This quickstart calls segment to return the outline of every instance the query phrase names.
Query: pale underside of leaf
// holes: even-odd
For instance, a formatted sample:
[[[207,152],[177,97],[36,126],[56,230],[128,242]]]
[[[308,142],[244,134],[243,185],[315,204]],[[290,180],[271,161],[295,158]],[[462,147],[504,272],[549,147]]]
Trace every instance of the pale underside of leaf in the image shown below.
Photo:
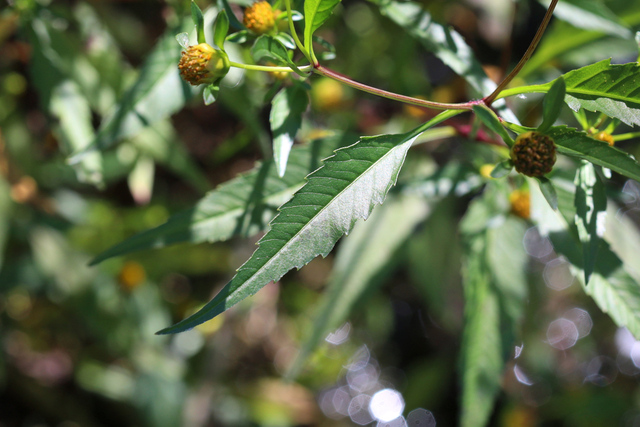
[[[186,242],[194,243],[224,241],[234,236],[248,236],[263,230],[268,222],[274,217],[277,207],[288,200],[303,184],[305,176],[319,166],[321,159],[331,154],[334,149],[353,143],[353,136],[339,136],[314,141],[305,146],[295,147],[292,151],[287,172],[283,178],[278,177],[272,159],[268,159],[250,172],[239,176],[210,192],[191,209],[174,215],[165,223],[157,227],[138,234],[99,254],[91,263],[94,264],[115,256],[142,250],[165,247],[171,244]]]
[[[351,146],[338,150],[334,156],[326,160],[323,166],[308,177],[308,181],[303,188],[296,193],[292,199],[280,208],[280,213],[271,223],[269,232],[260,240],[258,248],[247,262],[239,268],[237,274],[214,299],[194,315],[171,327],[158,332],[162,334],[179,332],[191,328],[216,316],[245,298],[254,294],[269,282],[278,280],[292,268],[300,268],[319,255],[326,256],[340,237],[350,231],[357,219],[367,218],[375,205],[382,203],[390,187],[394,184],[407,152],[417,135],[413,134],[388,135],[366,138]]]

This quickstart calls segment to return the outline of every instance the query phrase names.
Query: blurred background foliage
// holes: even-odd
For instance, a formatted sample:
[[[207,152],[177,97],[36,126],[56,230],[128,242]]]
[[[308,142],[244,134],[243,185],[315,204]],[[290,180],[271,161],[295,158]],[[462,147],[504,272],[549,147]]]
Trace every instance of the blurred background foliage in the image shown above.
[[[188,332],[170,337],[153,334],[196,310],[230,279],[233,272],[253,251],[256,238],[176,246],[126,255],[89,268],[92,257],[133,234],[163,223],[170,215],[194,205],[208,190],[251,168],[262,158],[260,144],[269,144],[267,94],[278,78],[269,74],[232,72],[224,82],[218,103],[208,106],[179,80],[175,63],[180,47],[173,36],[192,29],[188,1],[82,1],[12,0],[3,4],[0,18],[0,426],[228,426],[365,425],[377,422],[367,409],[373,396],[403,417],[378,425],[455,425],[459,411],[458,356],[462,332],[461,242],[456,229],[475,192],[461,198],[433,192],[423,223],[401,243],[386,265],[377,267],[347,323],[325,338],[293,382],[283,378],[309,333],[315,309],[330,278],[336,255],[316,260],[228,312]],[[625,329],[619,329],[581,292],[567,265],[533,229],[528,229],[523,243],[530,293],[524,315],[526,323],[503,380],[503,389],[490,423],[499,426],[640,426],[640,345]],[[444,102],[466,101],[471,96],[464,82],[397,25],[380,14],[375,2],[345,0],[318,34],[336,45],[337,57],[329,66],[374,86]],[[534,1],[482,0],[421,2],[437,22],[449,24],[463,35],[495,81],[524,52],[547,6]],[[298,143],[330,134],[331,128],[366,135],[405,131],[433,113],[355,92],[333,81],[312,77],[311,105]],[[556,19],[519,83],[545,82],[566,70],[612,56],[617,63],[637,59],[637,44],[608,31],[578,28],[579,22]],[[478,174],[486,152],[461,137],[420,146],[404,168],[414,171],[450,163],[473,173],[468,183],[472,190],[484,183]],[[640,0],[612,0],[605,3],[630,29],[640,29]],[[619,197],[625,220],[637,220],[640,186],[628,181]],[[541,110],[540,97],[533,96],[510,105],[527,124],[537,124]],[[67,158],[92,144],[101,148],[71,162]],[[135,105],[134,114],[119,115],[118,105]],[[527,221],[512,217],[513,227],[525,230]],[[401,222],[401,212],[379,211]],[[147,72],[157,77],[152,83],[139,77]],[[623,147],[640,155],[632,140]],[[248,53],[236,47],[235,56],[249,58]],[[337,251],[354,251],[345,241]],[[232,7],[240,17],[242,1]]]

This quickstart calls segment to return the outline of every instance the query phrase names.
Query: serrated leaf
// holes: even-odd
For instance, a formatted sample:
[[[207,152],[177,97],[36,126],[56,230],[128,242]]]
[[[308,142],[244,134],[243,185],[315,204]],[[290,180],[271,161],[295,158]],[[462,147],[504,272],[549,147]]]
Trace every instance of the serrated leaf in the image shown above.
[[[600,1],[596,0],[564,0],[558,3],[554,12],[554,17],[565,21],[576,27],[588,30],[596,31],[623,38],[630,38],[632,35],[631,31],[621,22],[619,18]],[[547,7],[549,2],[545,0],[540,0],[540,3]]]
[[[592,138],[584,132],[564,126],[554,127],[547,133],[554,140],[559,153],[586,160],[592,163],[612,170],[625,176],[640,182],[640,166],[636,160],[627,153],[622,151],[603,142]]]
[[[612,65],[609,59],[569,72],[563,76],[566,84],[566,93],[565,102],[575,111],[581,108],[591,111],[600,112],[610,117],[616,118],[631,126],[640,124],[640,92],[638,88],[640,84],[640,65],[636,62],[620,65]],[[539,86],[544,89],[549,89],[554,82]]]
[[[204,17],[202,12],[194,0],[191,0],[191,13],[193,22],[196,28],[197,40],[199,44],[206,43],[204,28]]]
[[[339,0],[305,0],[304,5],[305,26],[304,33],[304,46],[310,53],[313,49],[312,42],[312,37],[314,32],[328,19],[336,5],[341,1]]]
[[[589,284],[585,285],[584,279],[583,258],[577,238],[570,232],[568,224],[559,213],[549,209],[545,202],[541,201],[541,194],[533,188],[531,192],[532,212],[532,219],[539,224],[541,233],[548,236],[552,242],[556,252],[563,255],[572,265],[572,269],[588,295],[592,297],[601,310],[609,315],[619,327],[627,327],[636,338],[640,340],[640,288],[632,277],[624,270],[622,262],[611,250],[608,244],[603,239],[598,250],[598,255]]]
[[[286,170],[287,160],[296,135],[302,123],[302,115],[307,107],[309,98],[306,90],[301,85],[297,84],[283,89],[273,98],[270,116],[270,123],[273,136],[273,148],[275,164],[279,175],[283,176]]]
[[[162,330],[159,334],[177,333],[189,329],[214,317],[256,292],[268,283],[279,279],[292,268],[300,268],[319,255],[326,256],[343,234],[348,233],[358,219],[367,218],[374,206],[383,202],[387,192],[395,182],[407,152],[418,134],[412,133],[397,135],[384,135],[363,138],[356,144],[336,151],[335,155],[325,161],[323,166],[308,177],[308,181],[291,199],[280,208],[280,212],[270,224],[270,229],[260,241],[258,249],[241,268],[229,284],[197,313],[169,328]]]
[[[72,164],[78,162],[88,152],[99,150],[105,150],[124,138],[133,136],[141,130],[179,110],[197,91],[181,79],[177,66],[180,56],[181,48],[175,41],[174,35],[179,29],[169,28],[145,61],[138,78],[125,94],[112,113],[102,121],[95,139],[86,147],[73,155],[68,161]]]
[[[582,243],[584,278],[584,282],[588,284],[596,262],[597,251],[601,243],[605,223],[607,202],[604,185],[597,174],[595,168],[591,163],[583,161],[581,166],[576,173],[575,182],[576,187],[575,200],[576,211],[575,222],[579,238]]]
[[[195,243],[224,241],[234,236],[249,236],[263,230],[275,214],[276,207],[288,200],[302,185],[305,176],[320,166],[320,159],[330,155],[336,148],[353,143],[355,139],[349,135],[314,141],[308,145],[293,148],[286,173],[282,178],[278,177],[272,159],[268,159],[248,173],[237,177],[223,184],[208,194],[191,209],[174,215],[165,223],[157,227],[138,234],[118,244],[98,255],[91,263],[95,264],[110,258],[141,250],[164,247],[175,243],[188,242]]]
[[[510,147],[514,145],[514,141],[500,122],[496,114],[490,109],[484,105],[473,105],[473,111],[476,115],[485,125],[489,129],[493,132],[500,136],[506,144]]]
[[[566,93],[566,85],[563,78],[557,78],[545,96],[543,103],[543,120],[537,131],[543,133],[550,129],[559,117],[561,110],[563,106]]]
[[[307,336],[295,361],[287,374],[290,379],[296,377],[306,360],[329,332],[345,322],[349,314],[363,295],[379,285],[386,276],[387,266],[391,262],[392,256],[413,231],[418,223],[424,220],[430,210],[424,197],[403,195],[389,198],[380,208],[374,210],[367,221],[357,223],[350,234],[344,238],[336,255],[334,266],[327,290],[323,295],[312,323],[312,330]]]

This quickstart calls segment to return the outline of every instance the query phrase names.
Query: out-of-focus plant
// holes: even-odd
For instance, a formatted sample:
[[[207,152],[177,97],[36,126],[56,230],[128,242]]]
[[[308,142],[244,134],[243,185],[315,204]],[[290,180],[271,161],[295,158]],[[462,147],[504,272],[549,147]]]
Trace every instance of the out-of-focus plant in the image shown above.
[[[605,54],[616,45],[615,57],[638,54],[632,30],[640,24],[634,5],[611,3],[619,16],[597,1],[550,1],[533,39],[514,68],[494,84],[461,33],[432,19],[429,8],[413,2],[379,1],[358,5],[399,25],[401,38],[385,41],[400,51],[415,40],[457,76],[457,83],[413,96],[398,93],[423,78],[401,59],[376,58],[376,35],[370,32],[358,46],[370,46],[359,59],[344,58],[324,25],[342,26],[331,14],[344,8],[338,0],[280,0],[245,4],[241,20],[238,5],[222,0],[204,11],[195,3],[174,2],[166,14],[167,29],[138,69],[129,64],[112,27],[92,7],[79,3],[70,17],[67,9],[21,1],[3,15],[3,24],[19,27],[33,51],[29,66],[40,104],[53,120],[49,139],[58,142],[67,162],[40,167],[35,160],[21,161],[21,171],[0,162],[1,181],[0,216],[0,249],[10,242],[12,210],[60,214],[69,225],[71,241],[93,253],[113,244],[91,261],[94,265],[115,257],[180,243],[179,250],[147,263],[130,260],[88,270],[84,254],[68,248],[59,231],[44,227],[28,233],[41,273],[54,282],[58,298],[77,299],[82,310],[95,312],[87,333],[113,333],[109,347],[136,362],[119,370],[89,358],[79,364],[77,380],[91,390],[92,377],[104,379],[93,390],[137,401],[153,425],[174,425],[184,385],[185,360],[201,348],[205,337],[221,328],[221,314],[295,268],[300,269],[319,255],[327,257],[341,237],[326,288],[303,335],[300,350],[277,367],[282,374],[314,384],[304,371],[325,348],[318,346],[330,331],[336,343],[353,311],[371,310],[370,326],[386,317],[375,307],[375,289],[401,264],[406,265],[435,318],[448,330],[456,328],[455,304],[447,302],[448,286],[462,283],[464,325],[459,352],[460,426],[489,425],[512,352],[523,340],[523,327],[539,333],[539,325],[527,325],[528,301],[540,292],[528,285],[531,248],[523,244],[535,237],[543,247],[546,238],[596,305],[618,325],[640,339],[640,279],[635,262],[640,235],[634,222],[616,220],[614,206],[627,204],[620,180],[640,181],[640,164],[617,145],[638,136],[631,128],[640,124],[640,67],[637,62],[613,63]],[[221,166],[251,140],[257,141],[263,158],[254,168],[227,179],[189,209],[169,217],[165,222],[117,243],[126,234],[111,207],[92,206],[75,194],[53,191],[74,178],[55,173],[55,167],[74,172],[76,181],[104,190],[125,176],[133,200],[142,206],[151,200],[158,166],[174,173],[199,192],[208,191],[208,177],[177,141],[191,133],[173,119],[201,89],[205,105],[230,111],[246,129],[228,135],[209,161]],[[172,260],[184,270],[197,255],[218,275],[228,270],[229,250],[198,244],[262,235],[257,249],[224,287],[204,307],[171,295],[181,321],[158,332],[161,336],[185,331],[170,340],[175,357],[163,354],[168,338],[147,336],[153,320],[167,321],[167,306],[158,302],[162,292],[143,284],[168,271]],[[306,402],[306,390],[267,378],[248,393],[262,423],[306,424],[309,407],[292,408],[286,398],[269,402],[269,396],[293,396]],[[348,112],[358,90],[407,105],[402,120],[389,119],[360,129],[375,136],[352,137]],[[383,88],[360,82],[324,65],[330,60],[388,70]],[[276,311],[277,293],[269,288],[247,320],[245,341],[250,342]],[[13,141],[21,137],[8,109],[0,109],[5,139]],[[502,411],[504,426],[533,416],[519,406]],[[370,414],[351,420],[390,422],[375,411],[375,396],[367,396],[353,405],[371,404]],[[29,297],[11,285],[16,320]],[[527,97],[537,99],[543,93],[542,107],[535,118],[527,117]],[[88,209],[103,210],[100,227],[84,223]],[[166,209],[157,206],[155,219],[130,228],[138,231],[164,220]],[[409,381],[407,399],[435,392]],[[18,282],[32,277],[15,266],[2,276]],[[27,144],[9,142],[14,157],[25,156]],[[78,26],[84,45],[64,31],[72,22]],[[120,379],[129,387],[107,389],[111,377]],[[260,111],[269,104],[268,127],[260,119]],[[285,347],[292,343],[282,338],[264,345]],[[222,365],[234,356],[217,349]],[[418,378],[435,378],[439,373],[422,370]],[[471,100],[458,102],[466,83]],[[36,182],[54,192],[52,198],[42,194]],[[247,418],[227,413],[229,424]],[[133,313],[128,322],[117,322],[123,312]],[[351,16],[348,27],[358,29],[361,22]],[[310,302],[288,303],[307,311]],[[28,352],[18,336],[13,347]],[[436,366],[454,369],[443,357]],[[287,284],[282,296],[297,295]],[[436,143],[444,154],[424,148]],[[555,13],[557,20],[543,36]],[[563,350],[562,340],[550,344]],[[55,258],[56,252],[75,255]]]

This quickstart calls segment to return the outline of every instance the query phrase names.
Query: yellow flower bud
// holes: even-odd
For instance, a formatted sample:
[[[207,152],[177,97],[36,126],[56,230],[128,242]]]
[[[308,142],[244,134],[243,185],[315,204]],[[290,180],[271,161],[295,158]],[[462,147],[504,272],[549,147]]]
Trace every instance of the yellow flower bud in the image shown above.
[[[614,139],[611,134],[608,133],[604,131],[602,131],[594,135],[595,139],[608,143],[609,146],[614,146],[615,142]]]
[[[511,206],[511,212],[515,215],[521,218],[526,219],[530,219],[530,195],[529,191],[523,190],[515,190],[509,195],[509,199]]]
[[[518,172],[531,177],[541,177],[550,172],[556,160],[556,149],[554,141],[549,137],[538,132],[527,132],[518,136],[513,147],[510,149],[510,155],[515,168]]]
[[[190,46],[186,51],[183,51],[178,66],[180,73],[184,80],[188,82],[192,85],[208,84],[213,83],[226,75],[230,67],[230,63],[228,57],[225,52],[214,48],[206,43],[202,43],[194,46]]]
[[[270,4],[266,1],[259,1],[244,10],[243,24],[252,32],[259,35],[269,32],[275,27],[275,19],[274,12]]]

